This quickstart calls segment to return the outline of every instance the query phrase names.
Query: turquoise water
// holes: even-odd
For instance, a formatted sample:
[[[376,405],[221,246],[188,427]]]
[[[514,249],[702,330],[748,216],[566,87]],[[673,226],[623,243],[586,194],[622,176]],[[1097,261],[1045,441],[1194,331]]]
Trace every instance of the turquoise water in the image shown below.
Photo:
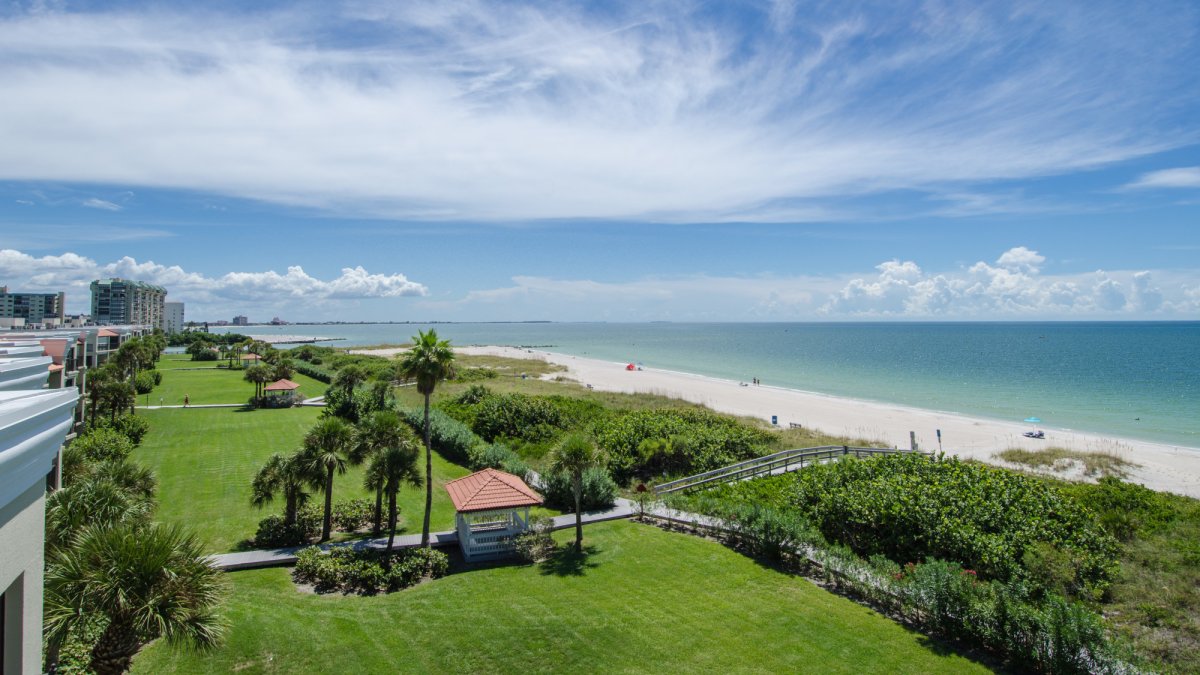
[[[1080,430],[1200,448],[1200,322],[1126,323],[809,323],[703,324],[652,323],[440,324],[432,327],[458,345],[489,344],[537,347],[551,351],[738,380],[761,379],[764,384],[1013,421],[1037,415],[1047,428]],[[239,332],[346,338],[331,347],[403,342],[427,325],[396,325],[365,325],[250,327]]]

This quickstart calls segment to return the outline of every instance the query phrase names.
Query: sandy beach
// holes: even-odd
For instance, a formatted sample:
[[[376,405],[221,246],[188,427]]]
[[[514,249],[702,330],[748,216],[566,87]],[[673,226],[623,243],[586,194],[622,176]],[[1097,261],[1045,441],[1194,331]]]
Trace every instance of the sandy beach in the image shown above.
[[[657,394],[701,404],[720,412],[768,420],[775,415],[781,429],[795,423],[830,434],[875,441],[891,446],[908,448],[912,431],[921,450],[938,450],[937,430],[941,429],[943,449],[949,454],[1000,464],[993,453],[1012,447],[1039,449],[1052,446],[1091,452],[1110,452],[1137,465],[1130,472],[1129,480],[1154,489],[1200,498],[1200,449],[1044,427],[1045,440],[1028,439],[1022,435],[1031,426],[889,404],[833,396],[769,386],[742,386],[740,382],[651,368],[635,371],[625,371],[625,364],[543,351],[503,347],[458,347],[459,353],[542,360],[566,367],[565,377],[603,391]],[[403,350],[397,349],[362,352],[390,356]],[[1075,478],[1078,474],[1057,474]]]

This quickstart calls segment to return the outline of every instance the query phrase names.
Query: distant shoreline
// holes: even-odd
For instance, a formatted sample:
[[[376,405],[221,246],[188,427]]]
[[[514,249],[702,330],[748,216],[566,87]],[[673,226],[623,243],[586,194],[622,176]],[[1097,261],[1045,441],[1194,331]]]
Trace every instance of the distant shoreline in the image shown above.
[[[909,447],[909,432],[915,433],[920,450],[938,450],[937,430],[941,430],[946,453],[1012,468],[992,455],[1008,448],[1040,449],[1058,447],[1089,452],[1109,452],[1138,465],[1130,471],[1130,480],[1154,489],[1200,498],[1200,449],[1100,434],[1042,427],[1048,433],[1043,441],[1023,437],[1029,425],[773,386],[743,386],[738,381],[654,368],[627,372],[625,364],[540,350],[509,347],[456,347],[460,353],[540,360],[564,366],[568,372],[558,374],[601,391],[657,394],[704,405],[720,412],[770,421],[774,414],[781,429],[795,423],[833,435],[861,438],[897,447]],[[405,351],[400,348],[351,351],[389,356]],[[1061,474],[1062,478],[1082,478],[1078,475]]]

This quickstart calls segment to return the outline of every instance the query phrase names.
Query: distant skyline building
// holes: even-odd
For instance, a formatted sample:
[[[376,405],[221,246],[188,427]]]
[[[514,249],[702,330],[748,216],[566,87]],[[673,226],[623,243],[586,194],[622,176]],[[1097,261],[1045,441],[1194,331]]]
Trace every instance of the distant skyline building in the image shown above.
[[[143,282],[118,278],[92,281],[91,286],[91,312],[93,320],[97,325],[148,325],[165,329],[165,298],[168,292],[163,287]]]
[[[164,331],[169,334],[182,332],[185,325],[185,303],[181,302],[164,302],[164,309],[165,322]]]
[[[234,317],[233,316],[232,325],[237,326],[245,326],[249,325],[248,318],[243,315],[239,315]]]
[[[61,325],[65,318],[65,293],[32,293],[10,292],[7,286],[0,286],[0,319],[23,319],[24,325]]]

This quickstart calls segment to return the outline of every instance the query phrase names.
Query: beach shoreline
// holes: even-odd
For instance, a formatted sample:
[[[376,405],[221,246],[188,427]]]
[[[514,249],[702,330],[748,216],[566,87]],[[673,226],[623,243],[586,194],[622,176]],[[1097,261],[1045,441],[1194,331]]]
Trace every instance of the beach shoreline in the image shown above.
[[[795,424],[831,435],[858,438],[894,447],[908,448],[912,431],[921,450],[938,451],[937,429],[942,431],[942,446],[947,454],[1012,467],[992,455],[1008,448],[1039,449],[1057,447],[1086,452],[1108,452],[1137,465],[1129,469],[1129,480],[1152,489],[1200,498],[1200,449],[1045,426],[1046,439],[1030,439],[1021,435],[1032,426],[952,413],[765,385],[757,385],[683,372],[651,368],[629,371],[623,363],[533,349],[493,346],[455,347],[462,354],[540,360],[563,366],[567,372],[555,374],[602,391],[658,394],[699,404],[720,412],[770,421],[775,416],[780,429]],[[389,357],[402,349],[352,350]],[[1053,474],[1065,478],[1083,478],[1079,471]]]

